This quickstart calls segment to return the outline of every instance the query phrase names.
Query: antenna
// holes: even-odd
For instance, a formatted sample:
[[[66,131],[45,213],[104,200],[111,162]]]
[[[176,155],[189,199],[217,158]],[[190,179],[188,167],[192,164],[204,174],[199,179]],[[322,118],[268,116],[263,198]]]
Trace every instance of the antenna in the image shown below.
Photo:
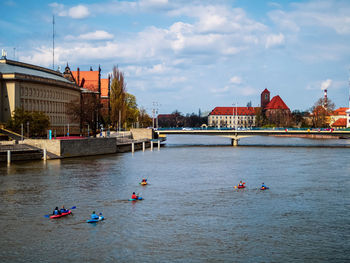
[[[15,47],[13,48],[14,52],[14,60],[16,60],[16,48]]]
[[[55,32],[54,28],[55,24],[55,18],[53,14],[52,26],[53,24],[53,36],[52,34],[53,40],[53,71],[54,69],[54,40]]]

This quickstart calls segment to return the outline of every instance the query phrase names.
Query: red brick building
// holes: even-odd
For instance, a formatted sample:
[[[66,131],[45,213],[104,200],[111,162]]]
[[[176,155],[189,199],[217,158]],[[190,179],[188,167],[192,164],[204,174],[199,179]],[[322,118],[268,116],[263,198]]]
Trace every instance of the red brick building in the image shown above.
[[[261,94],[261,104],[262,110],[268,122],[268,123],[275,124],[278,126],[288,126],[290,122],[292,117],[291,112],[289,108],[282,99],[279,95],[274,96],[270,102],[270,93],[266,88]]]
[[[101,79],[101,70],[100,66],[95,72],[91,66],[89,71],[81,71],[78,67],[76,71],[71,71],[67,63],[67,65],[65,69],[64,76],[68,79],[75,82],[78,86],[82,88],[90,91],[98,95],[101,105],[102,103],[102,108],[100,112],[101,116],[108,117],[110,114],[110,76],[106,79]]]

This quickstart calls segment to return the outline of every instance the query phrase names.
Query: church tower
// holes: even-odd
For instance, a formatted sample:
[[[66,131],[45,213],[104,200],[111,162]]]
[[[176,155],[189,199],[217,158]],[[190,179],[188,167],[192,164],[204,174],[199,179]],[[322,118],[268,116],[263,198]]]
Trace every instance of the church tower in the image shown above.
[[[263,110],[270,101],[270,93],[265,87],[265,89],[261,94],[261,107]]]

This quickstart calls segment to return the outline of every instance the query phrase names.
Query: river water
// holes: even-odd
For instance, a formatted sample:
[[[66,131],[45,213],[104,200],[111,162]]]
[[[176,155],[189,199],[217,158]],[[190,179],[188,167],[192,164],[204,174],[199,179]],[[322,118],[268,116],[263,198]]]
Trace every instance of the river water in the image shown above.
[[[350,262],[350,140],[314,140],[291,138],[257,137],[241,139],[239,147],[231,147],[227,138],[182,135],[168,137],[167,145],[158,150],[83,158],[15,163],[8,167],[2,163],[0,167],[0,223],[1,227],[0,256],[2,262],[317,262]],[[67,207],[75,206],[74,215],[55,220],[45,218],[54,208],[63,204]],[[92,211],[102,212],[107,220],[94,224],[85,223]],[[133,191],[140,193],[144,200],[135,203],[128,201]],[[233,188],[241,180],[246,181],[247,189],[239,190]],[[139,183],[143,177],[148,178],[149,185],[142,187]],[[266,191],[257,190],[263,182],[271,188]]]

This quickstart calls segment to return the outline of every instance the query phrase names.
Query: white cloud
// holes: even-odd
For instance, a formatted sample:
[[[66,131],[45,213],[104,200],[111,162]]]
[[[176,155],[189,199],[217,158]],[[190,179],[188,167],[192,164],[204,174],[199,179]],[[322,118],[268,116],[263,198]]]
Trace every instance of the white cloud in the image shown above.
[[[89,9],[86,6],[82,5],[78,5],[69,9],[68,14],[71,17],[75,19],[81,19],[86,17],[90,15]]]
[[[330,79],[328,79],[324,81],[321,83],[321,90],[323,90],[327,89],[331,86],[332,82],[332,80]]]
[[[284,12],[280,10],[276,10],[269,13],[270,19],[276,23],[280,27],[297,32],[302,29],[306,31],[309,27],[316,28],[326,28],[334,30],[337,34],[344,35],[350,35],[350,7],[346,1],[324,1],[311,1],[304,3],[297,3],[291,4],[292,11]]]
[[[230,79],[230,83],[235,84],[241,84],[242,83],[242,79],[240,77],[236,76],[235,76],[231,78]]]
[[[283,34],[282,33],[278,34],[279,35],[273,34],[267,35],[265,44],[265,48],[272,48],[270,47],[280,46],[284,44],[285,40],[285,38]]]
[[[80,19],[88,17],[90,14],[88,7],[84,5],[80,5],[74,6],[70,8],[67,10],[65,6],[62,4],[60,4],[55,2],[48,5],[53,8],[55,14],[57,14],[60,16],[68,16],[75,19]]]
[[[76,37],[71,35],[68,35],[64,38],[67,40],[108,40],[113,39],[114,36],[111,34],[105,31],[101,30],[96,30],[98,31],[82,34]]]

